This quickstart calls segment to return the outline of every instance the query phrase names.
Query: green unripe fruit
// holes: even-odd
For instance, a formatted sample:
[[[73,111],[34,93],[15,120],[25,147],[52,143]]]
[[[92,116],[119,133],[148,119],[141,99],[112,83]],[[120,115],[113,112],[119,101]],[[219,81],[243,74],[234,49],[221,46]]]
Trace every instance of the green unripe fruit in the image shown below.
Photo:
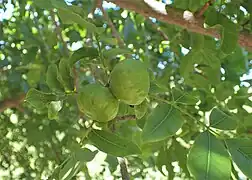
[[[114,68],[111,73],[110,80],[110,88],[115,97],[126,104],[131,105],[137,105],[143,102],[147,96],[149,91],[150,86],[150,82],[148,70],[147,69],[141,61],[134,60],[130,59],[127,59],[117,64]]]
[[[93,120],[101,122],[106,122],[111,120],[115,118],[118,112],[119,107],[119,103],[117,99],[112,95],[108,88],[98,84],[89,84],[85,86],[84,86],[83,90],[79,93],[77,100],[78,105],[80,110],[88,117]]]

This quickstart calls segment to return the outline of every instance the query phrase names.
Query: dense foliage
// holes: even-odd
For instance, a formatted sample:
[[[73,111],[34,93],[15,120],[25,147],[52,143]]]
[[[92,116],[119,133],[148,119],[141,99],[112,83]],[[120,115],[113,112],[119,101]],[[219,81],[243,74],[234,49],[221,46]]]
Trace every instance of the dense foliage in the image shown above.
[[[249,75],[252,64],[251,44],[252,18],[252,0],[175,0],[171,1],[137,0],[109,0],[101,5],[102,1],[80,0],[65,1],[61,0],[26,0],[6,1],[2,0],[0,5],[2,17],[0,23],[0,132],[1,136],[0,179],[105,179],[109,176],[113,179],[168,179],[178,178],[183,179],[211,180],[246,179],[252,178],[252,156],[251,75]],[[156,8],[166,3],[167,14],[159,17],[176,15],[177,19],[153,18],[146,17],[148,6],[156,3]],[[187,28],[182,27],[184,20],[181,16],[186,9]],[[4,16],[2,12],[10,13],[10,17]],[[133,7],[141,13],[131,11]],[[155,10],[148,12],[149,17]],[[202,26],[197,28],[200,21]]]

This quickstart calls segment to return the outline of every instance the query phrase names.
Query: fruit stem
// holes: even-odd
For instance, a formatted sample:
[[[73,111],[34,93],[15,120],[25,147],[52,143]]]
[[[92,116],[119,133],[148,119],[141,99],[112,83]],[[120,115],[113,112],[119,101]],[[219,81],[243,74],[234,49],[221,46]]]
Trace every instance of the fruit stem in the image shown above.
[[[103,54],[101,48],[102,50],[100,43],[100,41],[98,35],[95,35],[95,39],[97,43],[99,56],[100,60],[100,65],[101,63],[103,70],[105,67],[105,66]]]

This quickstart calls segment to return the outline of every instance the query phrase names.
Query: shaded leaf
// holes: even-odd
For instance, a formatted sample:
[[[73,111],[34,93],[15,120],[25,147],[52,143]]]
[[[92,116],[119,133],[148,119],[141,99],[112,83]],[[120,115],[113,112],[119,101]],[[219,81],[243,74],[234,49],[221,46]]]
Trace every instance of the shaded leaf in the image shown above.
[[[175,173],[173,169],[172,162],[173,151],[170,150],[172,149],[168,149],[168,151],[165,147],[161,147],[161,148],[158,154],[156,161],[156,165],[158,169],[162,174],[166,176],[166,173],[165,175],[162,169],[162,168],[164,164],[168,172],[169,179],[173,179],[175,177]]]
[[[87,59],[91,60],[98,57],[99,55],[98,50],[96,48],[90,47],[83,47],[73,52],[73,53],[70,60],[70,65],[72,65],[76,63],[78,61],[84,58],[89,58]]]
[[[66,59],[61,59],[60,63],[59,64],[59,74],[57,78],[61,83],[64,87],[66,92],[67,91],[73,91],[74,89],[74,81],[72,77],[71,76],[71,71],[69,63]]]
[[[105,58],[113,58],[117,56],[117,55],[132,54],[132,52],[128,49],[117,48],[113,48],[108,50],[103,51],[103,54]]]
[[[252,140],[246,139],[228,139],[230,140],[226,140],[228,147],[230,154],[231,152],[232,159],[236,164],[239,168],[247,177],[252,178]]]
[[[223,15],[217,12],[215,8],[211,7],[210,7],[206,16],[205,23],[213,27],[219,27],[221,30],[221,45],[220,49],[226,54],[230,54],[231,53],[236,49],[238,40],[238,26],[233,22],[229,19]]]
[[[204,48],[204,36],[200,34],[194,33],[192,33],[190,34],[191,38],[191,43],[192,49],[197,50]]]
[[[215,109],[212,109],[209,119],[210,121],[210,125],[215,128],[225,130],[232,130],[236,128],[237,127],[237,123],[236,120],[232,117],[228,115],[219,109],[217,108],[213,108]]]
[[[218,100],[224,101],[226,99],[230,96],[233,95],[234,92],[233,87],[231,83],[227,81],[223,81],[225,82],[222,82],[216,86],[215,93],[216,96]]]
[[[97,27],[93,24],[89,22],[83,18],[78,14],[68,9],[64,8],[59,8],[58,11],[59,16],[63,23],[66,24],[71,24],[76,23],[81,26],[85,28],[89,31],[94,32],[100,34],[103,30],[103,28],[99,28]]]
[[[26,96],[25,100],[35,108],[38,109],[42,109],[46,108],[48,104],[52,101],[55,101],[56,100],[56,96],[53,94],[49,93],[45,93],[41,91],[37,90],[33,88],[29,90]]]
[[[141,104],[134,106],[135,116],[136,114],[137,119],[141,119],[146,113],[147,112],[148,104],[146,100],[144,100]]]
[[[48,86],[52,91],[57,92],[64,92],[64,88],[61,85],[57,78],[58,76],[58,68],[56,64],[53,64],[49,65],[49,66],[47,70],[46,78],[46,82]]]
[[[117,167],[119,164],[117,158],[114,156],[107,154],[107,156],[105,160],[107,163],[108,161],[109,166],[108,167],[111,173],[114,173],[112,172],[116,171]]]
[[[188,170],[187,163],[187,159],[188,149],[185,148],[176,141],[173,142],[174,150],[174,156],[175,156],[177,161],[178,161],[180,167],[187,176],[190,176],[190,174]]]
[[[77,150],[76,150],[73,155],[74,155],[74,159],[81,162],[88,162],[93,160],[98,151],[96,150],[97,151],[92,151],[86,148],[81,148]]]

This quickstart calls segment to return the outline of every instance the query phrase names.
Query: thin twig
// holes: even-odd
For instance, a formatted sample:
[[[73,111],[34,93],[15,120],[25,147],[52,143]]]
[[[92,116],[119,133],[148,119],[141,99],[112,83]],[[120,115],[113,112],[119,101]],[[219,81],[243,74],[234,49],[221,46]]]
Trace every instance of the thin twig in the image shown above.
[[[89,18],[93,19],[95,10],[97,9],[95,8],[100,8],[102,5],[102,0],[94,0],[94,2],[91,10],[89,14]]]
[[[121,48],[124,47],[124,42],[120,36],[113,23],[105,10],[102,6],[100,7],[104,17],[110,27],[112,31],[113,36],[117,39],[118,43]]]
[[[212,5],[215,0],[208,0],[210,1],[206,2],[204,6],[196,13],[195,17],[197,17],[197,18],[202,16],[209,7],[210,6]]]
[[[63,55],[64,55],[68,57],[69,55],[69,53],[66,42],[64,40],[62,34],[62,32],[59,22],[57,22],[55,18],[56,18],[56,16],[54,12],[53,11],[52,9],[50,12],[50,14],[52,18],[53,23],[54,23],[57,36],[58,37],[60,42],[62,43],[63,47]]]
[[[162,31],[160,27],[159,27],[154,23],[150,20],[149,21],[152,25],[153,28],[156,29],[165,40],[169,40],[168,36]]]

